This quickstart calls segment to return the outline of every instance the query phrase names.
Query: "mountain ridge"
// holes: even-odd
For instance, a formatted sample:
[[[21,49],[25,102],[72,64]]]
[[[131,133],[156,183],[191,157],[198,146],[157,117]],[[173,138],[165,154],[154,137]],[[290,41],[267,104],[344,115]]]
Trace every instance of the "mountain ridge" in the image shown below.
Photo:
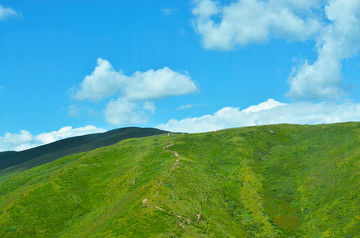
[[[126,127],[112,130],[101,133],[95,133],[67,138],[19,152],[11,151],[0,152],[0,174],[6,172],[10,168],[15,166],[20,167],[29,168],[49,162],[65,156],[88,151],[104,146],[110,145],[118,142],[121,140],[131,138],[135,138],[167,133],[169,132],[153,128]]]

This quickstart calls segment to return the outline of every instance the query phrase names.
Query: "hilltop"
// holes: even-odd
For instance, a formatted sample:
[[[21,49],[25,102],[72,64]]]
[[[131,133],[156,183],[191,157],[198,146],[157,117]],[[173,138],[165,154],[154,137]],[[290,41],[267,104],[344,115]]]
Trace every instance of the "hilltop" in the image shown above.
[[[11,171],[28,169],[33,167],[53,161],[59,158],[75,154],[93,150],[97,148],[113,144],[125,139],[132,138],[136,138],[168,133],[169,132],[153,128],[148,128],[129,127],[125,128],[121,128],[105,132],[73,137],[64,139],[38,147],[18,152],[12,151],[0,152],[0,174],[4,174]]]
[[[327,125],[273,125],[230,129],[213,132],[195,134],[157,135],[141,138],[124,140],[112,145],[62,158],[24,171],[5,174],[0,177],[0,237],[7,237],[360,237],[360,139],[360,123],[342,123]]]

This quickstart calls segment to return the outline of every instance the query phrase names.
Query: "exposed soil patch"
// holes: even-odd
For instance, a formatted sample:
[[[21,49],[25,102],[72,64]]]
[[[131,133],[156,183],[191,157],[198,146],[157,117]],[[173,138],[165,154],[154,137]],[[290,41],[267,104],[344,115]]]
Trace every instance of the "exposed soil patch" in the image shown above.
[[[201,218],[201,214],[196,214],[196,223],[198,223],[199,222]]]
[[[175,144],[170,144],[168,145],[163,147],[163,149],[166,149],[174,145]]]

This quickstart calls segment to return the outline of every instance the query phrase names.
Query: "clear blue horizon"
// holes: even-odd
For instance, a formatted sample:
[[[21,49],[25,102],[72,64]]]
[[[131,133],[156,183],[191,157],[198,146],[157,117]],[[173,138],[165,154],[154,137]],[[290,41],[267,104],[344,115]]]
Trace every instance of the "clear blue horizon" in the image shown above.
[[[360,100],[358,77],[360,72],[359,53],[360,48],[360,3],[354,0],[344,3],[340,0],[330,1],[251,1],[247,0],[219,1],[204,0],[190,1],[161,0],[105,1],[88,0],[72,1],[18,1],[1,0],[0,10],[0,151],[24,149],[71,136],[130,126],[154,127],[175,131],[198,132],[233,127],[277,123],[297,123],[304,124],[327,123],[360,120]]]

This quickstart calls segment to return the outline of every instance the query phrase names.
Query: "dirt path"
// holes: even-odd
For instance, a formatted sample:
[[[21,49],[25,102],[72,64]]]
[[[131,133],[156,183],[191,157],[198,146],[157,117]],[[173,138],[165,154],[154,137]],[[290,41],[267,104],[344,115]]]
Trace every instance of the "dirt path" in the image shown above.
[[[163,208],[157,206],[153,206],[147,198],[146,198],[142,200],[142,206],[154,209],[159,210],[168,214],[180,220],[181,221],[177,223],[182,229],[186,229],[186,226],[184,225],[189,225],[191,224],[191,220],[189,218],[180,216],[180,215],[172,213],[173,212],[167,211]],[[174,169],[178,167],[180,159],[180,155],[176,151],[172,151],[170,150],[174,155],[177,159],[176,158],[174,165],[173,163],[172,169]],[[163,150],[167,149],[175,144],[172,143],[163,147]],[[199,222],[200,218],[200,214],[197,214],[195,223]],[[158,195],[159,193],[159,191],[155,191],[157,192],[149,198],[152,198]]]
[[[163,149],[166,149],[174,145],[175,144],[170,144],[168,145],[163,147]]]
[[[150,201],[146,198],[142,200],[142,206],[154,209],[159,210],[166,213],[167,214],[172,216],[175,217],[181,221],[177,223],[181,228],[186,229],[186,228],[185,224],[189,225],[191,224],[191,220],[190,219],[186,217],[182,217],[181,215],[175,214],[169,211],[167,211],[163,208],[157,206],[155,207],[151,205]],[[158,195],[158,191],[155,195],[151,196],[152,197]],[[198,221],[197,219],[197,221],[196,224]]]
[[[200,214],[196,214],[196,223],[198,223],[199,222],[201,218],[201,214],[199,213]]]
[[[173,169],[177,168],[179,163],[179,159],[177,159],[173,165],[172,168]]]
[[[177,168],[180,160],[179,158],[180,156],[176,151],[172,151],[174,155],[174,156],[178,158],[173,165],[172,168],[173,169]],[[175,144],[172,143],[163,147],[163,151],[165,149],[167,149]]]

